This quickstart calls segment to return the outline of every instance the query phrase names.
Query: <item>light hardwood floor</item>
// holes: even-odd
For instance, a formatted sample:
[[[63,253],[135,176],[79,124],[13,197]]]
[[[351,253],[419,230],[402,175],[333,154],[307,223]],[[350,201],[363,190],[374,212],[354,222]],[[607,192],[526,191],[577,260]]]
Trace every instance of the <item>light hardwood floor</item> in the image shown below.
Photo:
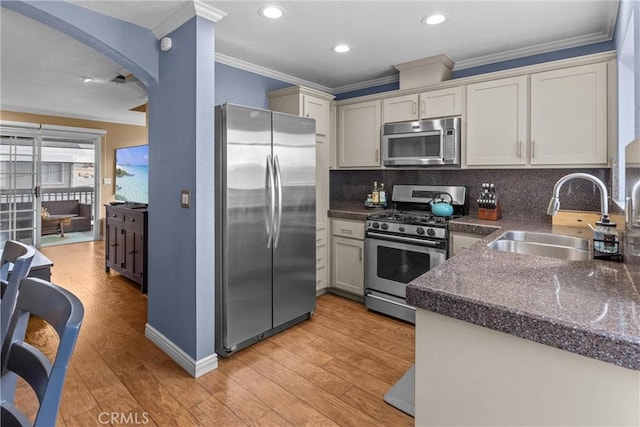
[[[367,311],[362,304],[331,295],[320,295],[313,318],[220,361],[218,369],[195,379],[188,375],[164,353],[144,337],[147,307],[147,300],[133,284],[115,273],[104,273],[104,246],[102,241],[45,248],[41,251],[54,261],[52,281],[74,292],[83,302],[85,309],[84,321],[66,380],[58,421],[59,426],[109,425],[118,425],[243,426],[247,425],[278,426],[320,425],[361,426],[413,426],[414,419],[383,402],[383,396],[414,363],[414,328],[408,324]],[[50,348],[55,339],[52,331],[34,321],[29,330],[28,339],[45,349]],[[33,416],[36,407],[32,393],[23,383],[18,391],[18,405]]]

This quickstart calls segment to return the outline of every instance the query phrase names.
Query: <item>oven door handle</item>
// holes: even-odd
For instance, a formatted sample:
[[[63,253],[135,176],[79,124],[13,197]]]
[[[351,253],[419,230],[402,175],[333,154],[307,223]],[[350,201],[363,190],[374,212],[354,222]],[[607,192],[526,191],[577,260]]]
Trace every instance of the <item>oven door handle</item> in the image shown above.
[[[379,233],[371,232],[367,232],[367,237],[378,238],[384,240],[393,241],[397,241],[409,243],[426,246],[437,246],[442,243],[439,241],[435,241],[419,239],[415,239],[406,237],[398,236],[392,235],[394,236]]]
[[[415,311],[415,307],[404,304],[388,299],[382,298],[371,293],[367,293],[365,297],[371,298],[395,305],[405,308],[410,309]]]

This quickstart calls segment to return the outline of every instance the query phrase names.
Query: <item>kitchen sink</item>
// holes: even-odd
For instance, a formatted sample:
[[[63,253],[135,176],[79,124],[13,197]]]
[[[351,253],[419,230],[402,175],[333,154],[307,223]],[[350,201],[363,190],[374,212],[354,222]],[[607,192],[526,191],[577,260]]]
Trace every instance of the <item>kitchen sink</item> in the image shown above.
[[[572,261],[584,261],[592,259],[589,249],[589,240],[570,236],[538,233],[523,231],[508,231],[495,240],[487,245],[490,248],[501,251],[529,255],[543,256],[548,257]]]

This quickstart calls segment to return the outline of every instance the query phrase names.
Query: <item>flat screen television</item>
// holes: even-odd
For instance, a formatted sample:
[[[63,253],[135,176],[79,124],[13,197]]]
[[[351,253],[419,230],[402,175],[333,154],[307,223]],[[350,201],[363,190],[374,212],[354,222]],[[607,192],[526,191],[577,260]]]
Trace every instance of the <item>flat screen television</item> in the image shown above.
[[[116,184],[115,200],[132,203],[141,203],[148,204],[148,145],[125,147],[116,149],[115,158],[115,186]]]

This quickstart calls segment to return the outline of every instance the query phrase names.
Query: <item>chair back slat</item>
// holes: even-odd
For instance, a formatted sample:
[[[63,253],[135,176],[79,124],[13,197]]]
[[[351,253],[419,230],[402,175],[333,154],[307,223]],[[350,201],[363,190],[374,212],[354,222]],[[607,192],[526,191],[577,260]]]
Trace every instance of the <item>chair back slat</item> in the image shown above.
[[[2,346],[7,359],[3,361],[2,382],[2,414],[11,417],[10,412],[15,410],[13,403],[16,376],[23,378],[33,389],[41,403],[33,426],[46,426],[55,425],[68,366],[75,346],[84,315],[84,308],[79,299],[70,292],[51,283],[37,278],[24,278],[20,284],[20,291],[7,337],[9,344],[7,352]],[[38,316],[51,325],[58,335],[60,339],[53,363],[38,349],[24,342],[28,319],[31,314]],[[3,417],[3,427],[6,423]]]
[[[28,275],[32,261],[35,255],[35,248],[16,241],[7,241],[4,246],[0,260],[0,278],[3,282],[0,306],[0,343],[2,343],[2,357],[4,358],[4,352],[10,322],[14,312],[19,292],[20,281]],[[11,265],[12,267],[11,271],[8,270]]]

